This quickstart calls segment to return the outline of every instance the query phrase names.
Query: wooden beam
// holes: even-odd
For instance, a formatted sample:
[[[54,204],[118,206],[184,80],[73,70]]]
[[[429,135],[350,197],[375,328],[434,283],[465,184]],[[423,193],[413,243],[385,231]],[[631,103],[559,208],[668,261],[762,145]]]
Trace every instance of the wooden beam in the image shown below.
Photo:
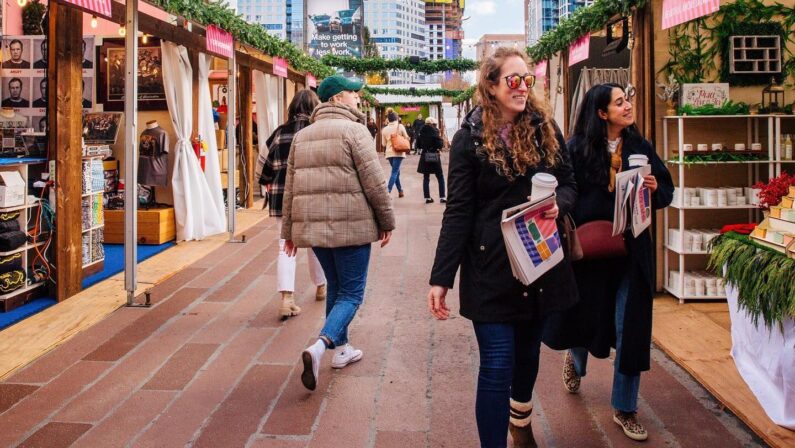
[[[206,52],[206,41],[203,28],[197,27],[192,32],[143,13],[139,12],[138,21],[139,31],[152,35],[187,48]],[[112,21],[119,24],[124,23],[126,13],[125,4],[111,1],[112,11]]]
[[[192,113],[193,123],[191,135],[193,137],[198,137],[200,133],[199,128],[199,51],[188,49],[189,60],[192,67]],[[216,136],[203,136],[204,140],[216,137]]]
[[[273,62],[272,57],[253,47],[236,42],[235,46],[237,53],[238,60],[245,60],[246,65],[261,71],[267,74],[272,74],[273,70]],[[288,79],[294,82],[302,84],[306,82],[306,78],[304,74],[297,71],[292,67],[288,65]]]
[[[245,207],[249,208],[253,207],[254,197],[253,190],[258,183],[254,181],[254,171],[256,154],[253,149],[253,107],[252,96],[253,90],[252,81],[252,73],[250,68],[239,66],[238,89],[239,94],[237,96],[240,109],[241,125],[241,140],[239,144],[245,160],[245,166],[242,166],[239,172],[241,186],[248,185],[249,193],[247,196]]]
[[[569,113],[571,105],[571,101],[569,83],[570,76],[568,68],[568,61],[569,59],[568,50],[561,52],[560,63],[562,68],[561,73],[562,73],[563,93],[564,97],[563,106],[564,115],[563,128],[563,132],[564,136],[569,137],[568,133],[569,125]]]
[[[48,71],[48,110],[50,134],[50,153],[56,161],[56,227],[58,231],[55,236],[56,282],[56,298],[61,302],[81,291],[82,275],[82,211],[81,207],[82,177],[82,148],[81,144],[82,124],[81,120],[82,112],[82,11],[50,1],[48,19],[49,42],[48,65],[59,69]]]

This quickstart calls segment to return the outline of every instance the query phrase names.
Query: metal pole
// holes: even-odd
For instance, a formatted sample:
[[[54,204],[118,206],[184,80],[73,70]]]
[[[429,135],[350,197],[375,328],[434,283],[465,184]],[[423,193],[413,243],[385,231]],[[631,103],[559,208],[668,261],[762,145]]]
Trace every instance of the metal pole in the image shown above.
[[[228,61],[229,66],[228,89],[228,115],[227,130],[228,162],[227,201],[229,242],[235,242],[236,220],[236,208],[237,204],[236,191],[236,121],[237,103],[236,99],[237,83],[236,79],[237,75],[236,58],[233,52],[233,56]]]
[[[137,285],[137,164],[136,156],[137,128],[137,61],[138,45],[137,41],[138,21],[138,0],[127,0],[126,5],[125,27],[126,31],[125,42],[125,141],[125,149],[124,153],[125,161],[125,235],[124,240],[125,258],[125,286],[127,293],[127,305],[132,307]]]

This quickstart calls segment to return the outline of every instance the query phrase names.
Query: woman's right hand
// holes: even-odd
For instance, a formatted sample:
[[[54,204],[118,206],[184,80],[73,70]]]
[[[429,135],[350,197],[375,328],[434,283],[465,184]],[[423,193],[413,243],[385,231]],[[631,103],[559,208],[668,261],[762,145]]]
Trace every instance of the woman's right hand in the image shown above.
[[[445,320],[449,318],[450,311],[445,302],[446,294],[449,288],[441,286],[432,286],[428,294],[428,308],[432,315],[438,320]]]
[[[297,254],[297,248],[293,242],[292,240],[286,240],[284,246],[284,251],[288,257],[295,257]]]

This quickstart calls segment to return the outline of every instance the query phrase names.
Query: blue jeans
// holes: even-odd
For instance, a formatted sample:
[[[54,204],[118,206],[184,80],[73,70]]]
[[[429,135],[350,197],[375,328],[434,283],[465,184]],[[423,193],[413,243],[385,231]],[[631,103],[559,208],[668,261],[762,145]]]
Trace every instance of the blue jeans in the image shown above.
[[[391,157],[387,159],[391,166],[391,173],[390,178],[388,184],[388,191],[391,193],[393,186],[397,186],[398,192],[403,192],[399,177],[400,173],[400,168],[404,157]]]
[[[423,192],[426,199],[430,198],[430,174],[425,173],[427,174],[423,174],[424,177],[423,182]],[[440,198],[445,198],[445,190],[444,175],[441,173],[437,173],[436,176],[439,186],[439,192]]]
[[[319,335],[330,342],[329,349],[346,344],[348,340],[348,327],[363,301],[371,249],[370,243],[365,245],[334,248],[312,248],[323,269],[327,282],[326,313],[326,321]]]
[[[509,418],[510,398],[523,403],[530,402],[539,367],[540,347],[544,324],[542,319],[510,323],[491,323],[473,322],[480,353],[480,364],[476,400],[476,419],[482,447],[506,447],[507,435]]]
[[[625,311],[629,288],[629,276],[624,276],[617,290],[615,312],[616,346],[616,355],[614,363],[614,369],[611,404],[614,409],[624,412],[636,412],[640,381],[640,374],[634,375],[627,375],[620,373],[619,369],[622,346],[623,331]],[[585,376],[587,363],[588,351],[584,348],[574,348],[570,350],[573,359],[576,373],[580,376]]]

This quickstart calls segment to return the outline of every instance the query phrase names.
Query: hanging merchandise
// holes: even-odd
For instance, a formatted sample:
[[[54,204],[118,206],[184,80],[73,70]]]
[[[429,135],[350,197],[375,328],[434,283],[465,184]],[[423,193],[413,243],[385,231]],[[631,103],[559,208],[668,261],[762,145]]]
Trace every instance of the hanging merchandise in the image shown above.
[[[145,185],[163,186],[167,185],[167,174],[169,141],[167,132],[160,126],[155,119],[146,123],[147,127],[141,134],[139,141],[138,183]]]

